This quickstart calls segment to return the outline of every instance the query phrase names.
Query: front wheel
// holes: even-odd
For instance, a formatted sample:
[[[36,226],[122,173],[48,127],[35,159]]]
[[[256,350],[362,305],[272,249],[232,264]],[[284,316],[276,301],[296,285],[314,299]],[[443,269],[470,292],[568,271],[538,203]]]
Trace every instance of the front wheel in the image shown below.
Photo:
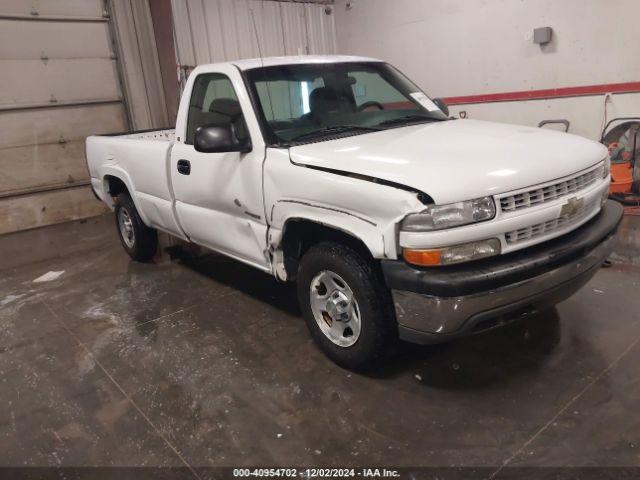
[[[356,371],[372,370],[382,362],[393,349],[398,337],[397,329],[390,292],[384,284],[381,274],[372,261],[353,248],[335,242],[323,242],[311,248],[301,259],[297,277],[298,296],[303,314],[313,339],[329,358],[341,366]]]
[[[156,253],[158,244],[157,233],[154,229],[148,227],[143,223],[131,198],[127,193],[120,193],[115,200],[115,210],[116,224],[121,242],[125,250],[133,260],[144,262],[150,261]]]

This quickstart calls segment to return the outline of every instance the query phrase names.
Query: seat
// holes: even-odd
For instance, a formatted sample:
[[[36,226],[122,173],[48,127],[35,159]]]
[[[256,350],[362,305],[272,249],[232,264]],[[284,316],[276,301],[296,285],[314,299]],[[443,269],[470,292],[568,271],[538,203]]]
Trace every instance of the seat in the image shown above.
[[[211,113],[217,114],[223,122],[232,122],[238,116],[242,115],[241,107],[238,100],[230,98],[217,98],[210,103],[208,111]]]
[[[314,89],[309,96],[309,106],[311,115],[316,118],[321,118],[329,113],[334,113],[349,111],[349,104],[344,98],[340,97],[336,91],[330,87],[322,86]]]
[[[215,98],[209,105],[208,111],[203,111],[195,110],[190,117],[194,123],[194,127],[204,125],[213,125],[220,126],[233,125],[238,139],[242,140],[247,138],[248,132],[243,116],[242,110],[238,100],[231,98],[223,98]],[[195,132],[195,128],[192,130]]]

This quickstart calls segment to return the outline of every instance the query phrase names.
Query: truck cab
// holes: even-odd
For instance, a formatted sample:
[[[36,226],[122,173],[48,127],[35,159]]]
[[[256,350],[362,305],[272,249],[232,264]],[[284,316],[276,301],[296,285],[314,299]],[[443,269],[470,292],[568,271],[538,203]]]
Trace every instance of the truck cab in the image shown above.
[[[496,327],[522,314],[548,307],[568,297],[592,277],[613,248],[614,234],[621,217],[621,207],[607,200],[610,162],[607,149],[595,142],[569,134],[527,127],[449,118],[442,103],[433,100],[393,66],[376,59],[342,56],[269,57],[196,67],[189,77],[180,104],[175,129],[113,136],[94,136],[87,138],[87,158],[94,193],[115,210],[116,224],[124,248],[134,260],[149,261],[157,250],[157,230],[245,262],[282,280],[296,282],[301,309],[314,340],[327,355],[342,366],[360,371],[378,366],[399,339],[420,343],[434,343]]]

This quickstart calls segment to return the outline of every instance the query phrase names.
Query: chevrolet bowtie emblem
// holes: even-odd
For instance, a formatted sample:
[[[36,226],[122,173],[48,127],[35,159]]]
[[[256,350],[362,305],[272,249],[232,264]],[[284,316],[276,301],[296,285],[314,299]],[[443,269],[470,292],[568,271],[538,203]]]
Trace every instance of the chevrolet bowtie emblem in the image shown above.
[[[583,209],[584,203],[584,199],[582,198],[573,197],[568,200],[567,203],[562,206],[560,214],[561,216],[565,216],[572,217],[579,213]]]

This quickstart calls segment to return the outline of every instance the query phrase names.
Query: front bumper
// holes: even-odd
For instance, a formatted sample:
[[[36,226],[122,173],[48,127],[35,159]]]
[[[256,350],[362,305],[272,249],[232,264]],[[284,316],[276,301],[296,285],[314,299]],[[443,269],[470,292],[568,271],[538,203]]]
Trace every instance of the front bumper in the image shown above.
[[[553,240],[513,253],[475,262],[447,267],[417,268],[400,261],[382,261],[382,267],[386,282],[392,291],[400,338],[416,343],[435,343],[496,327],[514,318],[554,305],[570,296],[588,282],[611,252],[614,245],[614,236],[623,214],[623,208],[616,202],[607,201],[598,215],[576,230]]]

